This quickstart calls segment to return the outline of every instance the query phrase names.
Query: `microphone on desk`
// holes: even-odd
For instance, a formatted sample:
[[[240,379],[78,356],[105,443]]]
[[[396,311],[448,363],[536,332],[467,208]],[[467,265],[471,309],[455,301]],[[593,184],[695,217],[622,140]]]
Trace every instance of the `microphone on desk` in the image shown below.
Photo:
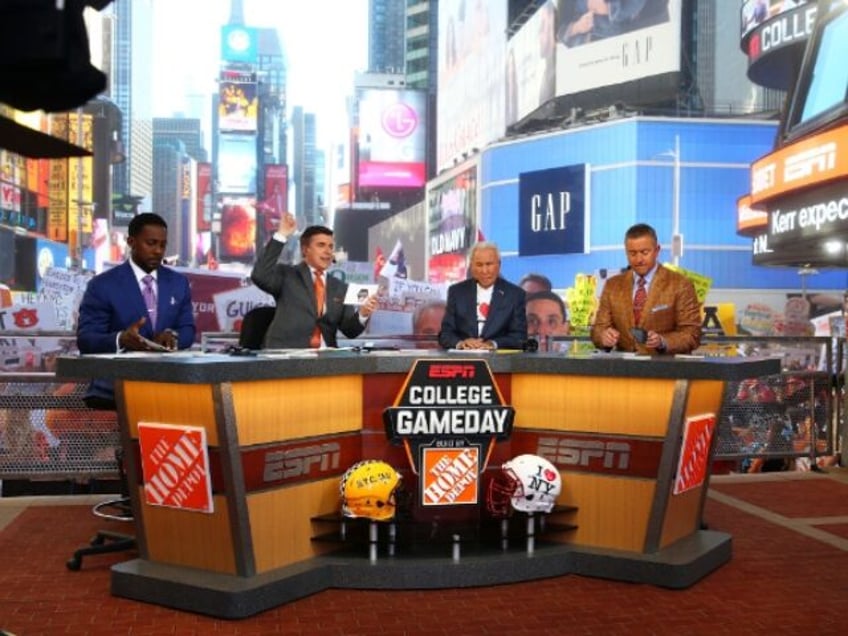
[[[539,344],[537,340],[533,338],[529,338],[522,343],[522,349],[524,352],[533,353],[538,352]]]

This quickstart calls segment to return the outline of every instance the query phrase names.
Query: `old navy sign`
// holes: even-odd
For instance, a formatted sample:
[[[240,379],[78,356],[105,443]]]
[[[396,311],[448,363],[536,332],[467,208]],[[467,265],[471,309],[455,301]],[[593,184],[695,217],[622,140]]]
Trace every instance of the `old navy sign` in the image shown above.
[[[587,163],[519,174],[519,256],[585,253],[588,240],[589,199],[588,164]]]

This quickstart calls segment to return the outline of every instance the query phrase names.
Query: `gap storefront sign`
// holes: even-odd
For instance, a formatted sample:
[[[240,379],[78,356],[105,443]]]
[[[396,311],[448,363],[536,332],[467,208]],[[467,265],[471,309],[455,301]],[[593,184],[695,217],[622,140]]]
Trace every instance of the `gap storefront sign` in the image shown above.
[[[588,242],[589,196],[589,169],[586,163],[519,174],[519,256],[585,253]]]

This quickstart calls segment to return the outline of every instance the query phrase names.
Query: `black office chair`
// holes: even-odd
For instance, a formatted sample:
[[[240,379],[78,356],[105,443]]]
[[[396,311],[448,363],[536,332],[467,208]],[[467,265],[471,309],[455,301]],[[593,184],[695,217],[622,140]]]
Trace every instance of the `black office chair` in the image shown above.
[[[239,335],[239,347],[246,349],[257,350],[262,348],[265,334],[275,314],[276,308],[273,306],[258,306],[253,308],[244,316]]]
[[[66,567],[73,572],[81,569],[83,557],[91,555],[126,551],[133,550],[138,546],[134,535],[110,530],[99,530],[86,546],[76,550],[73,555],[66,563]],[[134,520],[129,491],[129,484],[122,450],[118,448],[115,452],[120,486],[120,497],[97,503],[91,510],[95,516],[109,520],[132,523]],[[97,410],[115,410],[115,403],[110,400],[101,400],[86,398],[85,402],[88,407]]]

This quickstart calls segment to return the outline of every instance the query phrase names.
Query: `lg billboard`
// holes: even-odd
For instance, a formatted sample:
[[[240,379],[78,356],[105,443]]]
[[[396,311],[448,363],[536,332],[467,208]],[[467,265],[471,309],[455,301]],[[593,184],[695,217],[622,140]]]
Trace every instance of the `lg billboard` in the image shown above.
[[[358,182],[361,187],[422,187],[426,179],[425,161],[426,157],[426,95],[423,91],[384,89],[367,89],[360,92],[359,101]]]

